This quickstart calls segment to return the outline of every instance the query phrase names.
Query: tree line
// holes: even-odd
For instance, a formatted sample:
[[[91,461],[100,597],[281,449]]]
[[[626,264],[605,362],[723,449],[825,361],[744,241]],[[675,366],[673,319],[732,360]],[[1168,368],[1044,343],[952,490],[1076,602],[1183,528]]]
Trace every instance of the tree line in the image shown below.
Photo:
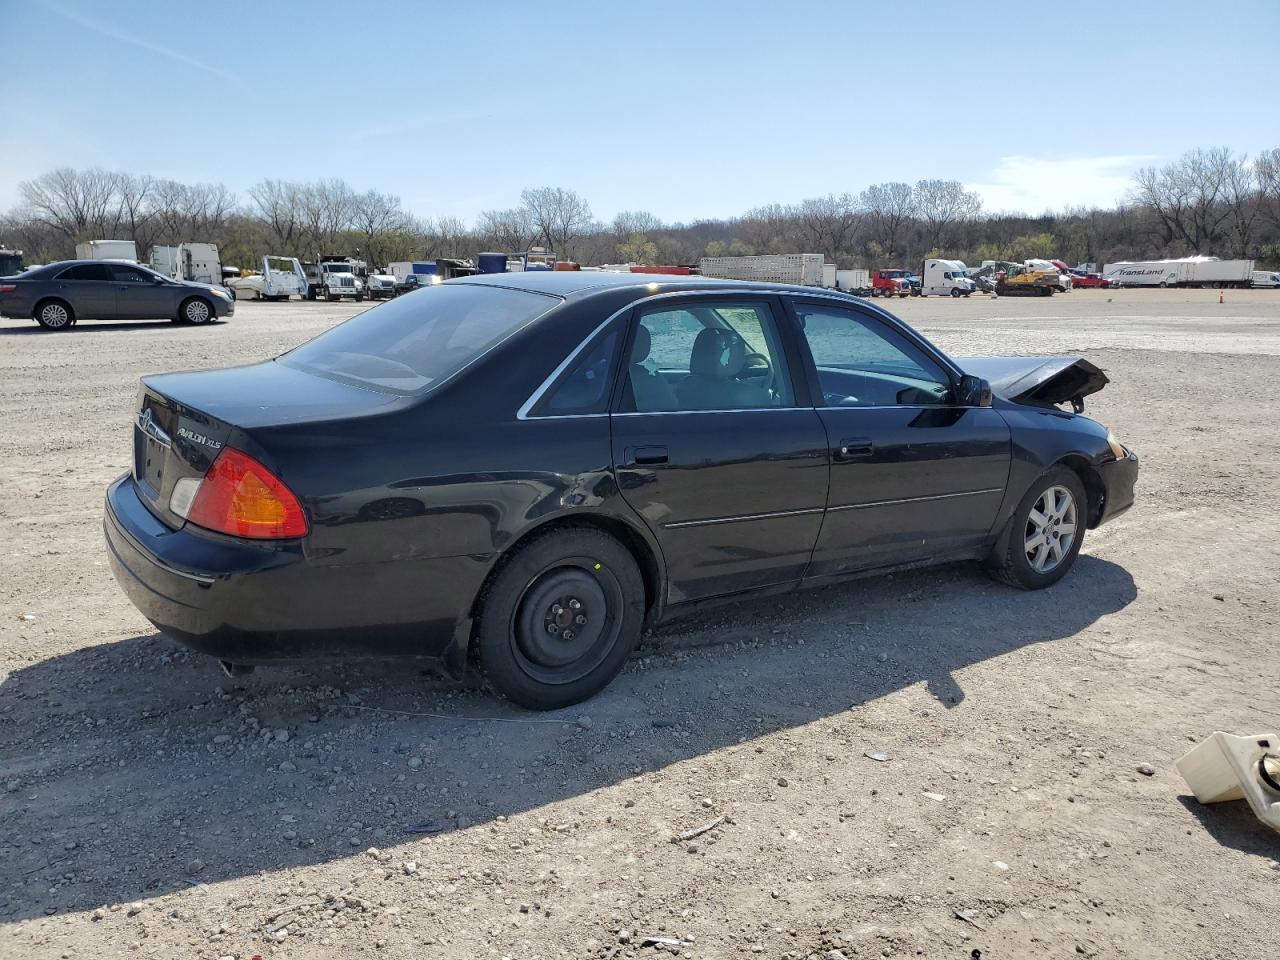
[[[322,254],[347,254],[380,266],[398,260],[470,257],[483,250],[520,251],[539,245],[585,265],[613,262],[692,265],[704,256],[818,252],[842,267],[879,267],[916,263],[927,256],[946,256],[968,262],[1057,256],[1071,263],[1163,258],[1195,253],[1255,259],[1269,267],[1280,266],[1280,147],[1251,158],[1219,147],[1193,150],[1168,165],[1138,170],[1130,193],[1112,209],[1071,208],[1038,216],[983,211],[980,196],[953,180],[878,183],[861,190],[761,206],[731,218],[668,224],[647,211],[623,211],[606,224],[594,216],[589,201],[571,188],[526,188],[512,207],[482,211],[472,224],[451,216],[420,218],[407,211],[400,197],[370,189],[361,193],[339,178],[304,183],[265,178],[239,197],[222,184],[189,183],[97,169],[59,168],[19,186],[20,203],[0,218],[0,243],[23,249],[30,263],[70,258],[77,242],[93,239],[133,239],[144,257],[152,245],[196,241],[218,243],[224,264],[251,268],[266,254],[313,259]]]

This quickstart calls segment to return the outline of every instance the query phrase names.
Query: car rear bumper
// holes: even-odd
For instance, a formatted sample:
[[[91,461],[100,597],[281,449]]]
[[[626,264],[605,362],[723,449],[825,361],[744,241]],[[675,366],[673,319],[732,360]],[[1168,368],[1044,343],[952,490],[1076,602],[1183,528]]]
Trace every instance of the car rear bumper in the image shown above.
[[[250,664],[317,658],[409,656],[445,660],[450,669],[460,671],[464,663],[471,604],[488,568],[476,558],[449,558],[392,564],[320,565],[310,562],[300,542],[257,544],[188,529],[173,530],[159,521],[139,498],[133,479],[125,474],[107,489],[104,530],[112,572],[130,600],[161,632],[192,649],[230,662]]]
[[[1132,451],[1128,451],[1125,458],[1102,464],[1098,469],[1104,488],[1104,497],[1099,523],[1104,523],[1129,509],[1135,501],[1134,491],[1139,470],[1138,458]]]

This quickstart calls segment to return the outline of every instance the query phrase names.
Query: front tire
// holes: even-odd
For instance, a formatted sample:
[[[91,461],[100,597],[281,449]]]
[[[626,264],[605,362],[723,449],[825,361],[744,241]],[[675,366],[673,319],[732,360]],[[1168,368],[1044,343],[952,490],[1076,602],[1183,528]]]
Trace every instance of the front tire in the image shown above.
[[[993,577],[1011,586],[1027,589],[1041,589],[1056,583],[1071,569],[1079,553],[1087,521],[1088,508],[1085,489],[1078,475],[1068,467],[1056,466],[1039,478],[1026,492],[987,561],[987,566]]]
[[[962,291],[958,288],[952,288],[950,292],[951,297],[958,298],[962,295]]]
[[[183,302],[179,310],[179,316],[183,322],[199,325],[210,322],[216,318],[216,313],[211,303],[200,297],[192,297]]]
[[[35,319],[44,328],[50,330],[62,330],[69,329],[75,322],[74,312],[70,305],[63,301],[54,299],[44,301],[38,305],[35,311]]]
[[[492,686],[501,695],[528,709],[551,710],[581,702],[602,690],[621,669],[639,639],[645,612],[644,582],[633,556],[619,541],[598,530],[564,527],[534,537],[506,561],[492,582],[484,598],[476,634],[480,663]]]

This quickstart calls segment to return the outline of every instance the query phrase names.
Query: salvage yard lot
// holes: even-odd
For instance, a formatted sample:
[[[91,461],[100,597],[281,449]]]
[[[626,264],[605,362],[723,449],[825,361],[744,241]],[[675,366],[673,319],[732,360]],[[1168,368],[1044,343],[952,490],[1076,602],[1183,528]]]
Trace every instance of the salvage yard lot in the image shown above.
[[[625,672],[598,698],[558,715],[534,715],[403,665],[303,665],[227,680],[212,662],[159,639],[119,591],[107,567],[100,527],[104,486],[127,467],[138,377],[149,372],[245,363],[286,349],[358,310],[356,304],[239,304],[234,320],[210,328],[89,322],[53,335],[28,322],[0,321],[0,943],[0,956],[407,957],[725,957],[930,956],[1259,957],[1280,903],[1280,840],[1238,803],[1198,806],[1171,764],[1215,728],[1247,734],[1280,731],[1274,684],[1280,611],[1280,291],[1211,291],[1083,290],[1047,299],[905,300],[889,306],[953,355],[1084,353],[1113,378],[1088,409],[1143,458],[1136,509],[1086,538],[1077,568],[1059,585],[1036,594],[1010,591],[966,564],[741,605],[651,633]]]

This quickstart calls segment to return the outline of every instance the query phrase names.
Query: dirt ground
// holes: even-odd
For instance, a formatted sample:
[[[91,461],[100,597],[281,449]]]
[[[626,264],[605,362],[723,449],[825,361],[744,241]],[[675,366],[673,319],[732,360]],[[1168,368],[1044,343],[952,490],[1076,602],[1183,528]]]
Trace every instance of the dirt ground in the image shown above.
[[[127,466],[138,376],[151,372],[244,363],[277,353],[354,312],[353,304],[241,304],[233,321],[208,328],[85,322],[69,333],[45,334],[30,322],[0,321],[0,957],[641,958],[664,953],[696,958],[983,957],[1257,958],[1267,953],[1280,903],[1280,835],[1261,826],[1242,802],[1202,808],[1173,768],[1174,759],[1213,731],[1280,732],[1275,686],[1280,595],[1280,291],[1127,291],[1079,291],[1049,299],[907,300],[893,307],[952,354],[1082,352],[1114,380],[1088,408],[1143,458],[1136,509],[1088,537],[1074,573],[1044,593],[1013,592],[967,564],[754,603],[656,631],[605,694],[560,716],[534,715],[400,664],[263,669],[236,681],[158,636],[120,593],[107,567],[100,525],[104,487]]]

